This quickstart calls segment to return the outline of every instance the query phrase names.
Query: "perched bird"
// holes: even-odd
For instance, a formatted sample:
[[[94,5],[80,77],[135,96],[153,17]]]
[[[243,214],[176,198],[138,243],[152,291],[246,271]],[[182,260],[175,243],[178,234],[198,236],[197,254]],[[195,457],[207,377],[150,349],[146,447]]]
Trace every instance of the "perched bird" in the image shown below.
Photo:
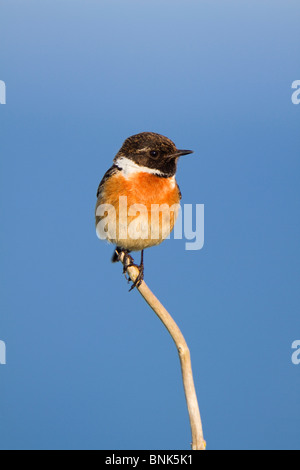
[[[96,217],[96,231],[99,239],[104,239],[117,246],[111,261],[118,262],[121,251],[125,254],[124,271],[126,273],[126,267],[135,265],[129,253],[133,251],[141,251],[141,262],[139,266],[139,276],[130,289],[140,285],[144,277],[144,266],[143,259],[144,249],[161,243],[172,232],[178,213],[181,193],[175,178],[177,167],[178,158],[194,152],[187,150],[178,150],[173,142],[165,136],[150,132],[144,132],[127,138],[113,161],[113,165],[105,174],[99,186],[97,194]]]

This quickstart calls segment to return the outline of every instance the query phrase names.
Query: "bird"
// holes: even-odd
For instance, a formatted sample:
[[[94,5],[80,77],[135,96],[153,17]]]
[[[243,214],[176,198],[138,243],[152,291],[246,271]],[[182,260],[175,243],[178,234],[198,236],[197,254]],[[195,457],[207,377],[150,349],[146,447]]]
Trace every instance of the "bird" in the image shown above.
[[[144,250],[148,248],[159,244],[168,237],[173,229],[178,213],[182,196],[179,186],[175,178],[178,160],[182,156],[193,153],[193,150],[179,150],[171,139],[153,132],[143,132],[127,138],[113,160],[113,164],[103,177],[98,188],[95,215],[97,236],[116,246],[111,262],[118,262],[123,252],[124,275],[129,266],[137,266],[139,273],[130,290],[140,286],[144,278]],[[141,260],[140,265],[135,265],[129,253],[141,250]]]

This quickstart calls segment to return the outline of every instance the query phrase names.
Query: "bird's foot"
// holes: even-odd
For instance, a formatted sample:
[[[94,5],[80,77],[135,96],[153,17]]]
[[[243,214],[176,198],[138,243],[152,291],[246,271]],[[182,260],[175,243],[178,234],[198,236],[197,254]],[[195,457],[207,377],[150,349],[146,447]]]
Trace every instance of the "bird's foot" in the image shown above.
[[[144,273],[143,254],[142,256],[140,265],[135,264],[133,259],[129,252],[125,250],[121,250],[117,248],[115,251],[115,255],[116,255],[119,261],[121,261],[121,256],[123,255],[124,256],[122,260],[123,266],[123,273],[125,277],[128,282],[128,284],[131,280],[127,275],[127,269],[131,267],[134,267],[138,269],[139,273],[137,277],[133,283],[129,291],[130,292],[135,288],[139,288],[141,284],[144,279]]]
[[[135,267],[137,268],[139,272],[137,277],[129,290],[130,293],[134,288],[139,288],[142,283],[144,279],[144,266],[143,264],[139,265],[134,264],[136,263],[132,263],[126,267]]]

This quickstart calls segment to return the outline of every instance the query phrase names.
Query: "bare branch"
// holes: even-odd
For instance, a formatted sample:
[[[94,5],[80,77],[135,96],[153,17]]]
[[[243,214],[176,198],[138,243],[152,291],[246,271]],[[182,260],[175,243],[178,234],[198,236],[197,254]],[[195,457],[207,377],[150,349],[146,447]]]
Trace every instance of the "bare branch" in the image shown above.
[[[192,450],[206,450],[206,443],[203,437],[203,432],[201,419],[194,383],[191,363],[190,352],[186,342],[179,328],[171,316],[168,312],[148,287],[144,281],[143,281],[137,289],[142,296],[158,317],[166,327],[175,343],[180,359],[183,382],[187,405],[190,421],[192,437]],[[139,273],[138,267],[133,266],[127,267],[126,265],[128,275],[134,283]],[[124,264],[124,253],[119,253],[119,259]]]

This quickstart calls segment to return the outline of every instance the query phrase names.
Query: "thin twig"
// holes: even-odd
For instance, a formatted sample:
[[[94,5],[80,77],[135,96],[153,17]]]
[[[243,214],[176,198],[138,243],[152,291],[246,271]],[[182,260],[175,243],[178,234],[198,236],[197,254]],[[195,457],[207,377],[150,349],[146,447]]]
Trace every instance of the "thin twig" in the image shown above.
[[[137,289],[148,304],[166,327],[175,343],[180,359],[183,382],[187,405],[190,421],[192,437],[192,450],[206,450],[206,443],[203,437],[203,431],[199,408],[194,383],[191,363],[190,352],[186,342],[179,328],[171,316],[168,312],[148,287],[144,281],[143,281]],[[119,259],[127,269],[127,272],[132,282],[134,283],[139,273],[138,267],[133,266],[128,267],[124,265],[124,253],[119,253]]]

